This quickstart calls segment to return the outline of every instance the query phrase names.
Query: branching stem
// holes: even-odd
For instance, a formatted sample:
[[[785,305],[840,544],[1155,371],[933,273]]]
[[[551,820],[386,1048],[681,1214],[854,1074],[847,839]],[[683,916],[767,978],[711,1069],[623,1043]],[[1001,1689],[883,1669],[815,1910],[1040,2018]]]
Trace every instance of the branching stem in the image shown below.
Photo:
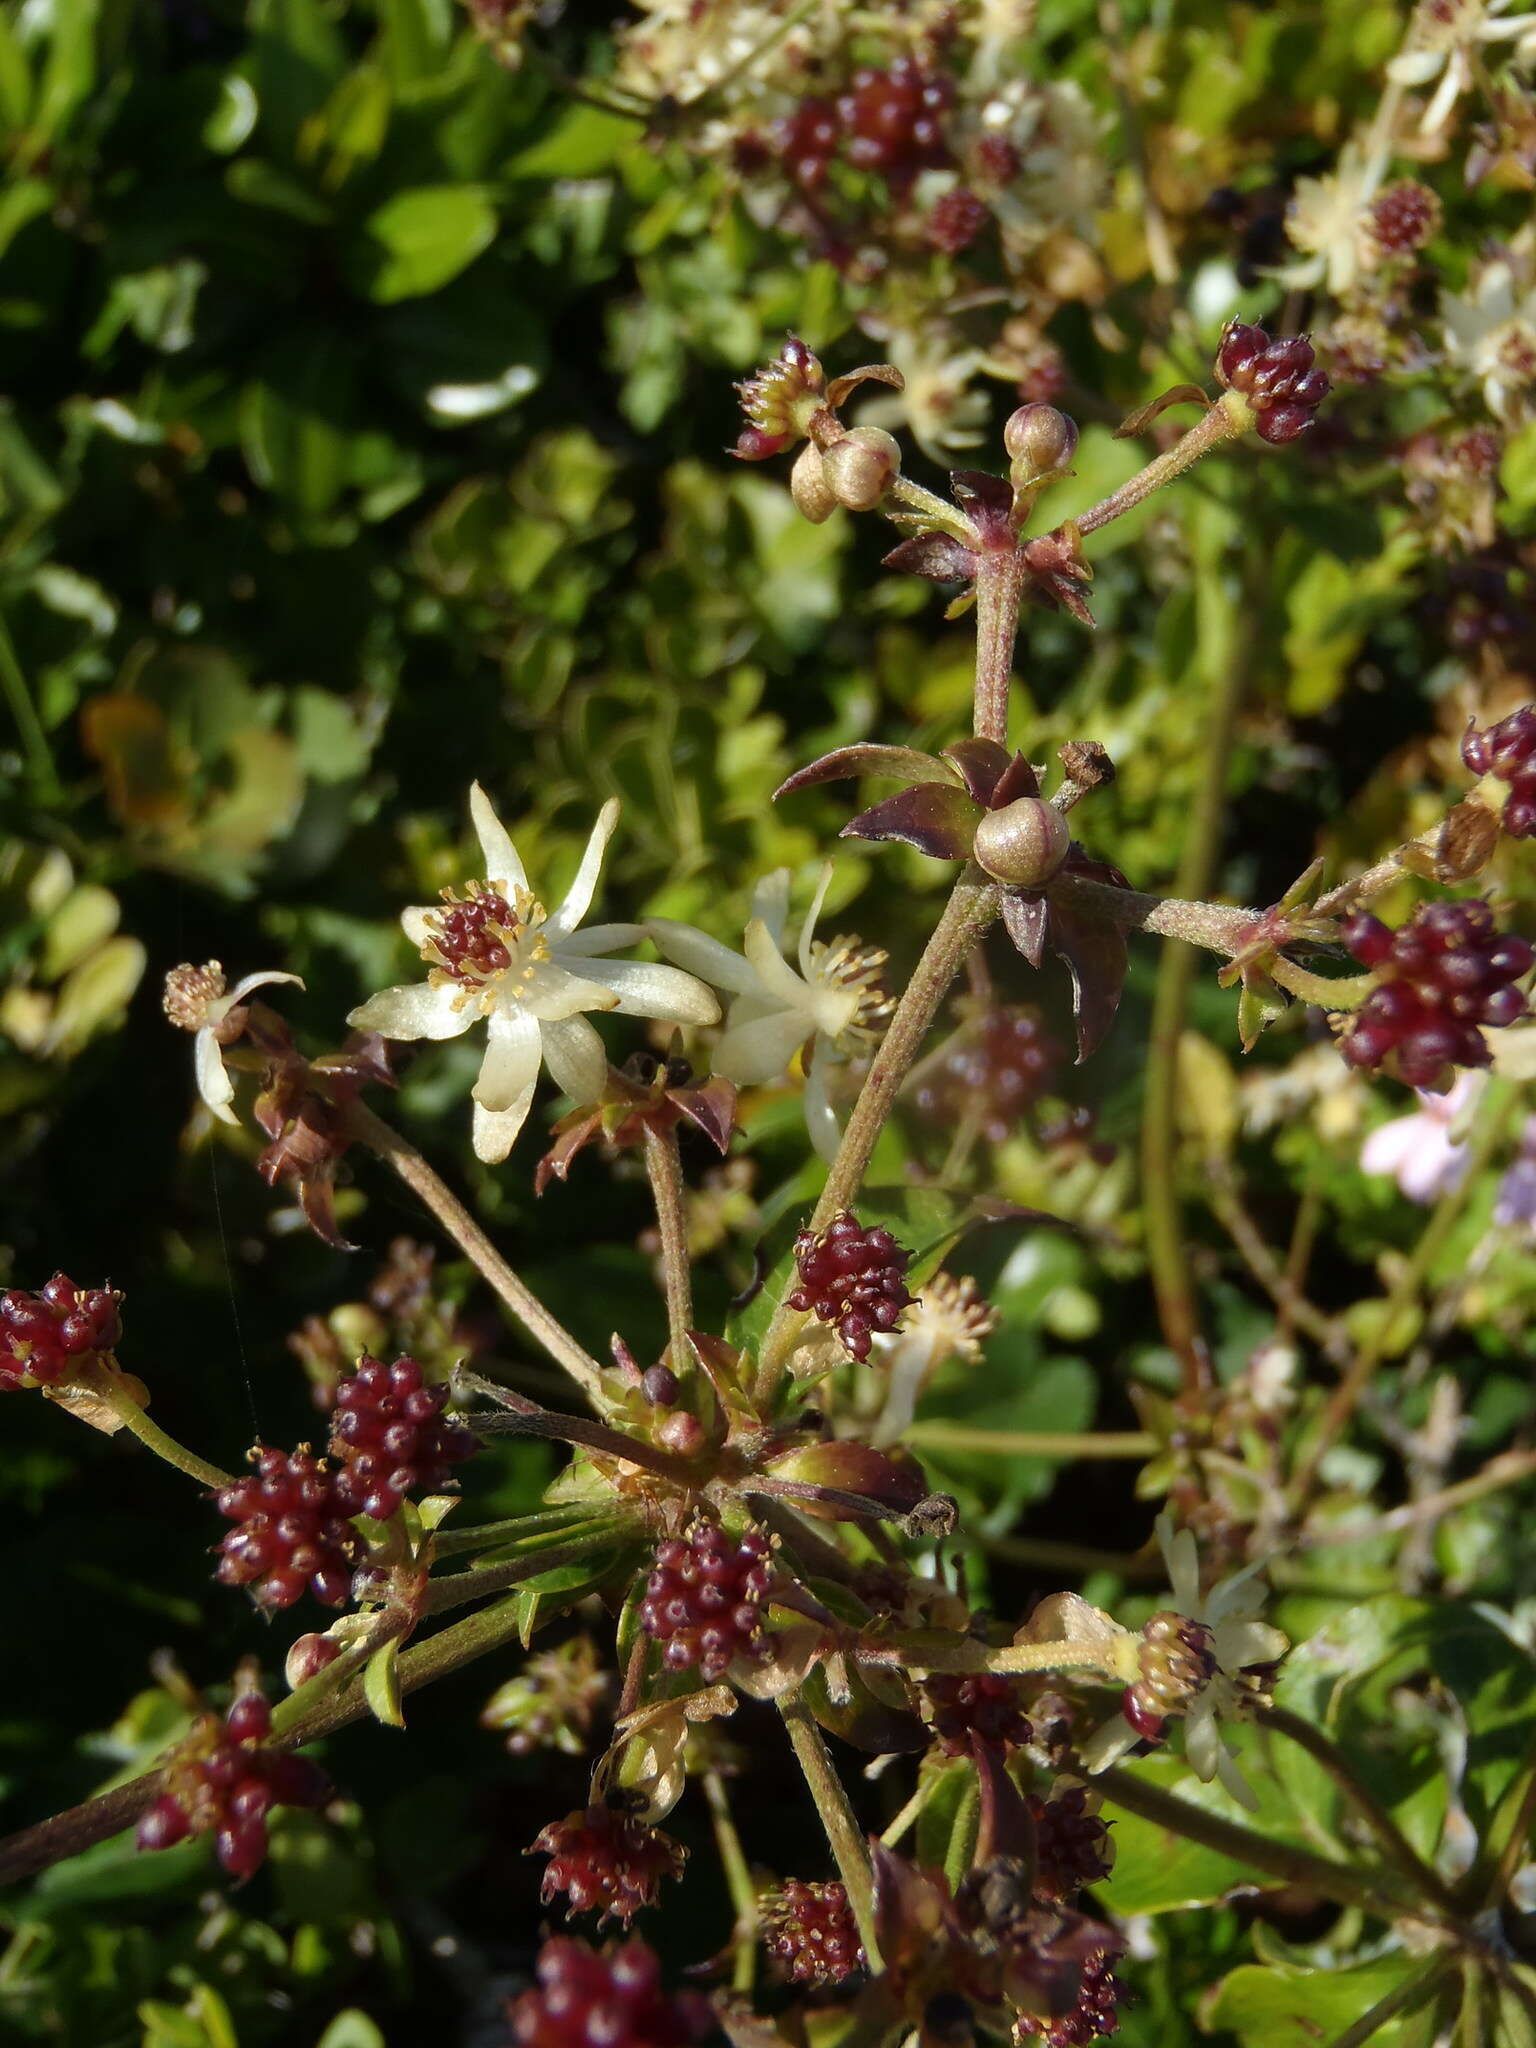
[[[691,1362],[688,1332],[692,1325],[691,1271],[687,1237],[686,1199],[676,1128],[661,1132],[648,1122],[644,1126],[644,1156],[657,1216],[668,1317],[670,1360],[673,1371],[683,1373]]]

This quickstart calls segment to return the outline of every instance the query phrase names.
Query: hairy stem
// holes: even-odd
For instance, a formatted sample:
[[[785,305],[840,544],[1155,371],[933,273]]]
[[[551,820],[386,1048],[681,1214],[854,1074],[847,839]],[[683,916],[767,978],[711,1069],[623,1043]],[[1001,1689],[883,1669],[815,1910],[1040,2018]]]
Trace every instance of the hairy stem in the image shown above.
[[[836,1214],[852,1205],[901,1086],[918,1055],[942,1001],[972,945],[997,915],[997,895],[993,883],[971,864],[961,876],[897,1006],[853,1110],[809,1226],[820,1231]],[[803,1316],[779,1304],[763,1341],[755,1393],[760,1408],[767,1409],[779,1386]]]
[[[1241,396],[1228,391],[1174,446],[1073,522],[1081,534],[1088,535],[1127,513],[1158,489],[1175,480],[1207,453],[1242,434],[1252,422],[1251,410]]]
[[[683,1372],[693,1360],[687,1336],[692,1325],[691,1270],[687,1239],[685,1192],[676,1128],[659,1133],[648,1121],[644,1127],[644,1155],[656,1212],[663,1267],[668,1318],[670,1362],[674,1372]]]
[[[73,1384],[84,1389],[108,1406],[130,1433],[159,1458],[208,1488],[220,1491],[237,1483],[234,1476],[193,1453],[153,1422],[109,1368],[99,1368],[76,1376]]]
[[[868,1846],[825,1745],[821,1732],[799,1693],[782,1698],[778,1704],[796,1756],[820,1816],[852,1910],[871,1973],[881,1967],[873,1917],[872,1874]]]
[[[1464,1480],[1401,1505],[1367,1521],[1348,1520],[1306,1533],[1302,1545],[1305,1550],[1339,1543],[1353,1545],[1422,1525],[1488,1494],[1536,1476],[1536,1451],[1512,1450],[1495,1456],[1481,1471]]]
[[[980,554],[975,577],[977,625],[976,663],[974,693],[974,734],[1006,745],[1012,660],[1020,607],[1028,574],[1021,554],[1014,548]]]
[[[350,1134],[388,1164],[429,1209],[523,1327],[595,1402],[601,1402],[604,1389],[599,1365],[512,1270],[477,1223],[419,1152],[364,1104],[354,1103],[347,1112]]]
[[[430,1581],[422,1610],[432,1615],[502,1591],[534,1574],[555,1570],[620,1544],[628,1534],[639,1534],[639,1525],[616,1518],[587,1531],[564,1544],[551,1544],[521,1557],[471,1569]]]

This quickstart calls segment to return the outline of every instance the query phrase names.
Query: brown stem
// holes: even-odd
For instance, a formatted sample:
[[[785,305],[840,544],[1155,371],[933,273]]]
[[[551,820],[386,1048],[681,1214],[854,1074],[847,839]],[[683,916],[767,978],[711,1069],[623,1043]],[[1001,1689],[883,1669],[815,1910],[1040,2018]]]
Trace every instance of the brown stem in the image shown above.
[[[998,913],[995,885],[972,863],[962,874],[897,1006],[853,1110],[809,1227],[820,1231],[837,1213],[851,1206],[902,1083],[918,1055],[942,1001],[970,948]],[[764,1413],[777,1392],[803,1316],[780,1303],[764,1336],[754,1396]]]
[[[521,1410],[467,1418],[469,1426],[481,1437],[515,1435],[578,1444],[605,1456],[634,1466],[686,1488],[696,1483],[699,1475],[689,1464],[659,1447],[627,1435],[591,1419],[547,1413],[529,1413]]]
[[[351,1134],[390,1166],[407,1186],[422,1200],[532,1338],[600,1405],[604,1393],[601,1367],[512,1270],[461,1202],[455,1197],[420,1153],[362,1103],[354,1103],[347,1112]]]
[[[1292,1273],[1279,1262],[1244,1205],[1226,1161],[1213,1161],[1207,1165],[1207,1200],[1260,1285],[1264,1287],[1288,1323],[1305,1332],[1340,1371],[1346,1369],[1352,1355],[1346,1336],[1304,1293]]]
[[[985,552],[978,557],[975,581],[977,620],[977,638],[974,695],[974,728],[976,735],[1006,745],[1012,662],[1020,605],[1029,575],[1021,554],[1016,548]]]
[[[692,1325],[691,1270],[687,1236],[686,1200],[676,1128],[660,1133],[648,1120],[644,1127],[644,1154],[657,1217],[663,1267],[669,1327],[669,1352],[672,1369],[681,1373],[693,1361],[687,1334]]]
[[[902,1435],[903,1443],[1006,1456],[1025,1456],[1067,1461],[1078,1459],[1148,1459],[1160,1449],[1159,1439],[1153,1433],[1140,1431],[1093,1433],[1002,1431],[962,1426],[937,1420],[912,1424]]]
[[[1109,496],[1072,522],[1083,535],[1091,534],[1131,510],[1158,489],[1177,478],[1205,454],[1242,434],[1252,421],[1252,412],[1240,395],[1229,391],[1175,444]]]
[[[872,1871],[868,1846],[828,1752],[820,1731],[799,1693],[780,1698],[778,1705],[797,1758],[817,1808],[854,1916],[871,1972],[881,1967],[873,1917]]]

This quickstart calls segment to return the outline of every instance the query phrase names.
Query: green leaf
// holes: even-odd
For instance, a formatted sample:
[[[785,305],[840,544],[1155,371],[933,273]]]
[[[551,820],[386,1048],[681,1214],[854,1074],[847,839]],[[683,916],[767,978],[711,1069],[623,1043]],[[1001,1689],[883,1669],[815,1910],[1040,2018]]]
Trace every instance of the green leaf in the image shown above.
[[[385,1725],[403,1729],[405,1725],[398,1670],[400,1642],[398,1637],[393,1637],[369,1658],[364,1674],[364,1691],[370,1710],[378,1721]]]
[[[1300,2048],[1300,2043],[1328,2043],[1425,1966],[1423,1960],[1398,1951],[1366,1963],[1335,1969],[1286,1968],[1245,1965],[1231,1972],[1202,2004],[1201,2019],[1205,2028],[1230,2028],[1245,2048]],[[1374,2048],[1408,2048],[1411,2043],[1427,2042],[1435,2030],[1430,2013],[1396,2018],[1370,2037]]]
[[[350,416],[354,390],[351,361],[345,349],[329,335],[293,329],[267,356],[257,376],[245,388],[239,404],[240,438],[254,480],[290,501],[297,510],[312,514],[324,513],[337,501],[348,480],[348,449],[341,423]]]
[[[498,224],[496,209],[482,187],[471,185],[420,186],[395,193],[363,223],[363,240],[349,245],[344,263],[354,287],[378,303],[390,304],[436,291],[469,266],[494,240]]]
[[[351,2008],[338,2014],[316,2044],[316,2048],[388,2048],[385,2037],[373,2020],[359,2009]]]

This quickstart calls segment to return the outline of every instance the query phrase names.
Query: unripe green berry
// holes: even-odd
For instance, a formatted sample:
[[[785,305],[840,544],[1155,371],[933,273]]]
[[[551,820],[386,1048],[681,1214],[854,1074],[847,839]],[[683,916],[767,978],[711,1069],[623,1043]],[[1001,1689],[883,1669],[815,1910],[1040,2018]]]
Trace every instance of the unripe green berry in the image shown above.
[[[1071,830],[1060,812],[1041,799],[1025,797],[983,816],[976,829],[973,852],[982,868],[1000,882],[1015,888],[1039,888],[1051,879],[1064,863],[1071,846]]]
[[[1004,447],[1010,459],[1012,480],[1016,487],[1023,487],[1061,470],[1073,458],[1079,438],[1076,422],[1050,405],[1034,403],[1016,409],[1004,425]]]

